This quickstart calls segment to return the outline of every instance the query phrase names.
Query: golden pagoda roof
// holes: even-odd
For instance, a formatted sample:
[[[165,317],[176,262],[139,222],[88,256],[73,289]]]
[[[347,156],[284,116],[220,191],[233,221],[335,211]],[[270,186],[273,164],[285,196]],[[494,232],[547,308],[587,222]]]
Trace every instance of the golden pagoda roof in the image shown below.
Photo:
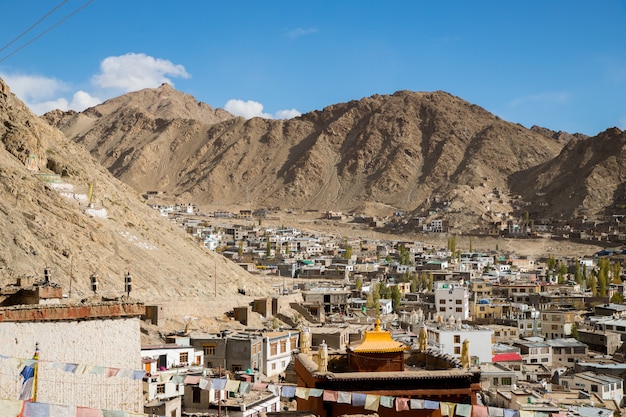
[[[366,331],[362,343],[350,349],[354,352],[359,353],[383,353],[400,352],[409,348],[404,343],[393,340],[391,336],[391,333],[385,330],[381,330],[380,325],[380,319],[377,319],[375,329]]]

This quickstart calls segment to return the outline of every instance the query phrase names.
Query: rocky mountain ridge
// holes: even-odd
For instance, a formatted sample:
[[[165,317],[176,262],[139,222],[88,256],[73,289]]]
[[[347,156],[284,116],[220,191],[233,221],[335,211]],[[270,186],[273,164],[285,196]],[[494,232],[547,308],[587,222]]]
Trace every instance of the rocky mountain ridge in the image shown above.
[[[88,151],[118,178],[139,192],[160,191],[179,201],[192,201],[198,205],[233,206],[243,208],[272,207],[359,212],[372,215],[386,215],[399,211],[420,215],[437,212],[446,217],[458,231],[467,231],[477,225],[506,219],[520,202],[513,198],[520,195],[532,203],[537,199],[524,190],[524,177],[558,156],[566,144],[581,143],[582,147],[590,139],[583,135],[552,131],[536,126],[530,129],[502,120],[478,106],[444,92],[421,92],[399,91],[391,95],[378,95],[335,105],[288,120],[244,119],[213,110],[211,119],[203,113],[186,111],[203,105],[165,83],[160,87],[122,96],[80,113],[50,113],[43,117]],[[572,206],[562,211],[574,216],[579,210]],[[561,215],[556,207],[547,215]],[[596,215],[603,211],[596,203]]]

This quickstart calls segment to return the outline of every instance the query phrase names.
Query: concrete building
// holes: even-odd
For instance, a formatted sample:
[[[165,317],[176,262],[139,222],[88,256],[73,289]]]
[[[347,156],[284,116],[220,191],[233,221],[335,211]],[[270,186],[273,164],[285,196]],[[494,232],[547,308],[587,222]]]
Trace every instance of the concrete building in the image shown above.
[[[480,279],[470,281],[470,290],[474,297],[478,301],[482,299],[490,299],[492,296],[492,291],[493,285],[491,281]]]
[[[618,406],[622,406],[623,394],[623,380],[614,376],[598,374],[591,372],[583,372],[571,375],[559,376],[559,383],[565,387],[584,390],[589,393],[598,395],[602,400],[614,400]]]
[[[521,340],[517,340],[512,342],[514,346],[520,348],[520,354],[523,358],[524,364],[540,364],[548,367],[552,365],[552,349],[550,345],[542,341]]]
[[[305,304],[317,304],[321,306],[325,314],[345,312],[349,296],[351,295],[351,292],[337,287],[334,288],[330,287],[324,288],[320,287],[313,290],[302,292]]]
[[[545,339],[566,338],[572,334],[572,326],[580,320],[579,311],[577,310],[547,310],[541,312],[542,324],[542,334]]]
[[[267,332],[263,334],[262,342],[263,344],[263,364],[264,374],[269,378],[275,378],[284,372],[291,361],[292,352],[296,351],[299,346],[299,332],[294,329],[289,331]]]
[[[246,394],[235,393],[224,390],[208,389],[202,389],[199,384],[204,378],[200,376],[191,377],[199,382],[193,382],[185,383],[184,387],[183,406],[187,416],[199,415],[200,416],[218,416],[223,415],[231,417],[255,417],[263,415],[270,412],[276,412],[280,411],[280,397],[266,391],[257,391],[251,390]]]
[[[462,351],[462,345],[465,340],[469,340],[470,351],[470,355],[477,363],[488,363],[492,362],[493,352],[493,330],[481,327],[472,327],[465,325],[455,324],[451,325],[444,324],[437,326],[427,325],[428,342],[431,347],[443,354],[446,354],[456,358],[460,358]]]
[[[203,367],[217,369],[222,368],[232,372],[245,371],[249,369],[253,371],[264,372],[263,363],[263,339],[261,334],[257,332],[239,332],[233,333],[221,332],[223,333],[193,334],[190,337],[190,342],[194,349],[203,353]]]
[[[507,343],[511,341],[519,338],[519,334],[517,328],[513,326],[499,325],[495,324],[493,325],[482,325],[481,327],[492,330],[494,338],[494,343]]]
[[[532,307],[530,307],[526,304],[511,303],[511,311],[509,315],[509,320],[511,320],[511,325],[517,326],[520,337],[532,337],[541,336],[543,327],[540,312]]]
[[[469,292],[467,287],[452,283],[436,282],[436,287],[434,291],[436,308],[439,315],[446,319],[451,316],[456,319],[465,320],[469,317]]]
[[[599,352],[604,354],[613,355],[622,344],[620,334],[611,331],[589,330],[578,329],[578,340],[588,346],[591,351]]]
[[[510,390],[517,382],[517,375],[515,371],[501,364],[495,363],[488,363],[480,365],[481,373],[481,387],[483,391]]]
[[[310,327],[311,341],[311,346],[320,346],[324,341],[330,349],[343,350],[350,341],[350,329],[347,327],[335,327],[326,326],[322,327]]]
[[[583,360],[587,359],[588,349],[587,345],[573,338],[563,338],[559,339],[546,340],[545,343],[551,346],[552,354],[552,366],[560,366],[573,367],[575,362],[579,360]]]
[[[189,345],[185,346],[174,344],[167,344],[163,345],[149,345],[141,347],[141,357],[146,373],[156,373],[159,371],[163,371],[174,368],[181,368],[188,367],[192,365],[198,366],[202,365],[202,352],[196,353],[193,347]]]
[[[153,414],[175,417],[181,417],[182,411],[182,398],[184,390],[184,386],[183,382],[187,369],[175,369],[177,370],[159,371],[152,374],[148,374],[143,378],[144,404],[144,413]]]

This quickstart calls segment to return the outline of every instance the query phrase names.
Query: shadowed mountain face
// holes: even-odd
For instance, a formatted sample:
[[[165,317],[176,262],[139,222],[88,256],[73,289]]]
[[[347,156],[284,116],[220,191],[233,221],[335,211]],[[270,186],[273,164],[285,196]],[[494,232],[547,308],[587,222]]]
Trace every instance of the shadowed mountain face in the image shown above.
[[[540,165],[513,175],[510,182],[512,192],[522,195],[524,200],[532,203],[527,210],[536,213],[537,217],[562,217],[566,219],[578,216],[587,216],[592,219],[600,215],[625,214],[626,200],[626,133],[617,128],[611,128],[594,137],[583,138],[570,141],[557,157]]]
[[[9,87],[0,79],[0,204],[0,287],[15,283],[17,278],[32,277],[37,281],[42,279],[44,268],[49,267],[52,273],[52,281],[61,285],[66,293],[72,290],[72,298],[91,296],[89,275],[98,274],[100,295],[121,296],[124,292],[124,274],[129,271],[133,277],[132,295],[148,302],[190,297],[236,302],[237,289],[245,281],[248,293],[266,295],[270,290],[263,282],[221,256],[204,250],[184,232],[142,202],[135,191],[115,178],[81,147],[66,138],[60,131],[34,115],[10,91]],[[55,112],[60,120],[65,117],[85,120],[92,116]],[[205,115],[205,110],[185,113],[178,109],[169,109],[167,114]],[[206,285],[208,270],[218,274]],[[125,112],[120,107],[111,110]],[[211,111],[207,114],[223,114]]]
[[[163,191],[174,198],[202,205],[232,205],[354,211],[377,207],[375,214],[386,214],[398,211],[421,213],[434,209],[442,209],[454,224],[474,227],[477,220],[502,220],[502,214],[512,211],[512,203],[507,196],[512,175],[526,172],[557,157],[567,140],[578,141],[581,137],[539,128],[528,129],[502,120],[481,108],[444,92],[423,93],[400,91],[392,95],[378,95],[332,106],[290,120],[242,119],[197,102],[191,97],[165,86],[127,94],[80,113],[49,112],[44,118],[62,130],[68,138],[82,145],[118,178],[140,192]],[[500,197],[493,197],[494,188]]]

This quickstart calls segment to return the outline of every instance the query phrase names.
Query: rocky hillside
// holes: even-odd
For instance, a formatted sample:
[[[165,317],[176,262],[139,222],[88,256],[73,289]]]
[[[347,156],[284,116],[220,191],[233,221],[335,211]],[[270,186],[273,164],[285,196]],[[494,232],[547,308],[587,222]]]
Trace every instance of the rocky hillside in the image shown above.
[[[531,202],[527,209],[538,217],[562,217],[567,219],[578,216],[596,217],[600,214],[626,214],[626,133],[617,128],[611,128],[594,137],[578,138],[569,142],[557,157],[543,164],[513,175],[510,182],[512,191],[522,196],[525,201]]]
[[[88,277],[95,272],[100,278],[99,294],[111,296],[123,295],[124,274],[129,270],[133,277],[133,296],[149,303],[170,300],[202,299],[206,304],[214,301],[222,307],[246,300],[237,294],[237,289],[243,287],[256,296],[269,294],[269,288],[259,280],[223,257],[204,250],[178,227],[159,215],[139,199],[137,192],[115,178],[80,146],[69,140],[58,130],[34,115],[10,91],[9,87],[0,79],[0,213],[0,286],[4,287],[23,277],[43,278],[44,267],[50,267],[54,281],[62,285],[66,293],[71,290],[74,301],[91,295]],[[209,111],[203,106],[185,111],[175,106],[165,112],[179,121],[181,115],[205,117],[210,114],[225,118],[221,111]],[[93,196],[90,207],[88,196],[89,184],[93,184]]]
[[[570,137],[539,129],[531,130],[502,120],[479,107],[444,92],[423,93],[400,91],[392,95],[379,95],[335,105],[288,120],[274,120],[233,118],[221,113],[222,121],[198,113],[170,110],[169,114],[184,113],[186,117],[170,117],[156,110],[175,107],[172,101],[183,94],[166,85],[129,94],[80,113],[48,114],[43,117],[57,126],[71,139],[81,144],[118,178],[141,193],[151,190],[163,191],[179,200],[205,204],[354,211],[387,214],[397,211],[421,213],[443,207],[459,227],[472,226],[479,220],[495,220],[511,210],[509,198],[489,199],[495,187],[507,196],[509,176],[547,162],[557,155]],[[184,109],[203,105],[185,102]]]

